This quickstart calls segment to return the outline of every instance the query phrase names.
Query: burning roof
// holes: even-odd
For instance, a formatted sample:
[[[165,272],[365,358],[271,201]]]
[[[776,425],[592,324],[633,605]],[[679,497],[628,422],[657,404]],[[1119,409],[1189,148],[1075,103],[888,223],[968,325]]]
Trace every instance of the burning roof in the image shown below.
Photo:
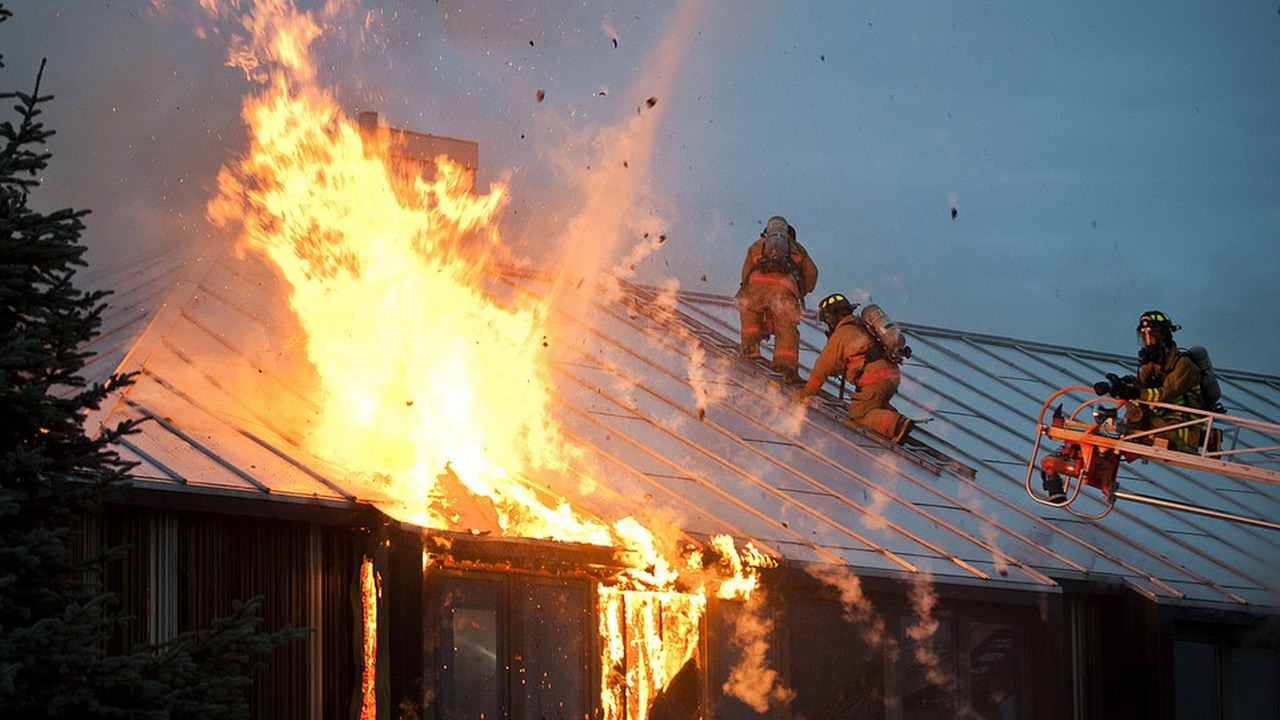
[[[1054,389],[1098,377],[1125,362],[1115,355],[903,324],[917,352],[905,365],[900,407],[922,421],[935,456],[916,455],[841,426],[838,412],[816,407],[799,415],[781,390],[735,356],[736,305],[727,297],[610,282],[611,295],[574,319],[578,340],[552,363],[549,416],[576,451],[562,467],[530,470],[512,479],[540,504],[603,526],[629,516],[658,529],[658,536],[697,544],[720,534],[738,538],[786,565],[845,567],[860,575],[933,579],[937,582],[1044,591],[1070,579],[1121,585],[1162,603],[1275,608],[1279,532],[1155,507],[1122,503],[1102,521],[1088,522],[1032,502],[1021,487],[1040,403]],[[317,455],[298,432],[318,422],[315,389],[290,318],[275,300],[278,282],[259,257],[202,260],[138,343],[121,369],[141,371],[136,384],[91,422],[147,417],[140,433],[122,440],[122,455],[137,462],[135,485],[305,504],[370,505],[398,518],[405,503],[386,481],[351,471]],[[1122,469],[1124,488],[1256,518],[1280,516],[1280,493],[1273,487],[1151,465]],[[1235,412],[1273,421],[1280,415],[1280,378],[1221,371],[1225,397]],[[474,490],[451,497],[452,532],[492,532],[493,512]],[[512,270],[481,278],[494,296],[540,296],[551,288],[548,276]],[[822,339],[816,328],[803,326],[802,365],[810,363]]]

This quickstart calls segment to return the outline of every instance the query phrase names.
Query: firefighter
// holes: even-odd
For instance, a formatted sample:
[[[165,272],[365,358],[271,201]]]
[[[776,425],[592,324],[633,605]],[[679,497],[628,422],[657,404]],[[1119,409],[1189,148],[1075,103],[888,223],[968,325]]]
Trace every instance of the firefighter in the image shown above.
[[[877,340],[860,317],[854,314],[856,305],[839,293],[823,298],[818,307],[818,319],[827,326],[828,340],[814,364],[807,383],[792,394],[792,399],[800,403],[817,393],[828,376],[841,375],[855,386],[848,410],[849,420],[888,438],[895,443],[903,444],[914,426],[914,421],[902,415],[892,406],[891,401],[898,391],[901,375],[898,364],[904,355],[891,356]]]
[[[760,342],[771,335],[776,337],[771,365],[772,369],[780,373],[785,384],[795,385],[800,383],[798,372],[799,329],[804,297],[816,287],[818,269],[805,249],[796,241],[794,228],[781,216],[770,217],[760,236],[748,249],[741,271],[741,284],[737,296],[740,312],[741,351],[744,359],[761,360]]]
[[[1136,376],[1119,377],[1108,373],[1108,379],[1095,385],[1096,392],[1127,401],[1125,408],[1125,424],[1128,431],[1153,430],[1193,419],[1192,414],[1147,406],[1132,401],[1155,402],[1201,409],[1214,409],[1206,407],[1201,388],[1201,369],[1186,352],[1180,351],[1173,339],[1173,333],[1180,329],[1162,311],[1152,310],[1141,314],[1137,328],[1139,369]],[[1167,441],[1170,448],[1185,452],[1196,452],[1203,436],[1199,426],[1193,424],[1155,435]],[[1151,444],[1151,435],[1137,440]]]

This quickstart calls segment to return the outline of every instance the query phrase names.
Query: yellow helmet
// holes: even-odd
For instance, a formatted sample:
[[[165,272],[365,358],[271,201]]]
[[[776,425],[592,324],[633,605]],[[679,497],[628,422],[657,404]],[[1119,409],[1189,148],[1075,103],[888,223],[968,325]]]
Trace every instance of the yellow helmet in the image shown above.
[[[828,296],[819,302],[818,309],[818,319],[828,326],[828,334],[832,332],[841,319],[853,313],[858,303],[852,303],[843,294],[836,293]]]

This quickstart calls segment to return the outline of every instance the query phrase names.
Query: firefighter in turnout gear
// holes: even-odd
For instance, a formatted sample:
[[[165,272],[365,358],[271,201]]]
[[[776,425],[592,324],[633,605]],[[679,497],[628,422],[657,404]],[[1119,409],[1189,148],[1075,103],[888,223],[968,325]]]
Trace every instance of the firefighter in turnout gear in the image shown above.
[[[887,352],[862,318],[853,313],[856,305],[839,293],[823,298],[818,309],[818,317],[827,327],[828,340],[814,364],[807,383],[793,393],[792,399],[800,403],[817,393],[828,376],[841,376],[856,387],[847,410],[850,420],[901,445],[914,426],[914,421],[900,414],[890,403],[898,390],[901,377],[899,364],[903,358],[910,355],[909,349],[903,354]]]
[[[737,295],[740,312],[741,350],[744,359],[755,360],[761,359],[760,342],[773,334],[775,340],[771,367],[782,375],[785,384],[798,384],[799,325],[805,295],[813,290],[817,283],[818,269],[805,249],[796,241],[794,228],[780,215],[770,218],[760,236],[748,249],[741,271],[741,285]]]
[[[1188,353],[1180,350],[1173,339],[1173,333],[1180,329],[1162,312],[1155,310],[1141,314],[1137,328],[1139,369],[1136,376],[1119,377],[1108,373],[1107,380],[1096,384],[1095,391],[1121,400],[1154,402],[1213,410],[1205,400],[1201,387],[1202,375],[1199,365]],[[1153,408],[1129,401],[1125,408],[1125,425],[1129,431],[1149,430],[1177,424],[1191,419],[1191,415],[1171,410]],[[1166,441],[1171,449],[1187,452],[1195,452],[1203,438],[1202,429],[1196,425],[1174,429],[1156,436]],[[1152,443],[1150,435],[1137,441]]]

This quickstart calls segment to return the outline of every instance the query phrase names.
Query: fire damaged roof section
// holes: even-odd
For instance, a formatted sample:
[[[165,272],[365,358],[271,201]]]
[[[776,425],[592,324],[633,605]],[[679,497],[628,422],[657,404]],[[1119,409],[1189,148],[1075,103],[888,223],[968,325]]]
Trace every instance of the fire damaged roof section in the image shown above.
[[[486,569],[500,568],[524,572],[558,576],[583,575],[599,579],[611,577],[630,567],[629,563],[619,556],[617,549],[578,543],[567,543],[430,530],[423,532],[423,549],[430,563],[439,567],[453,569],[481,568]]]
[[[646,287],[618,282],[588,312],[556,320],[574,328],[571,348],[556,348],[554,418],[567,439],[584,449],[571,468],[530,472],[521,480],[533,493],[608,523],[628,515],[660,522],[688,545],[698,545],[727,534],[794,568],[844,566],[863,576],[907,578],[1008,591],[1056,592],[1064,582],[1124,586],[1158,603],[1243,609],[1280,607],[1280,531],[1144,503],[1119,502],[1108,516],[1092,522],[1032,500],[1023,488],[1041,403],[1059,387],[1092,383],[1107,373],[1132,371],[1125,356],[898,322],[915,352],[905,363],[898,408],[918,421],[918,448],[902,448],[846,426],[834,381],[803,409],[760,369],[737,358],[737,307],[731,297]],[[298,335],[272,271],[251,257],[200,261],[123,361],[120,371],[140,371],[135,384],[89,421],[90,430],[126,418],[144,419],[140,432],[121,441],[120,454],[137,463],[134,486],[330,506],[391,506],[380,478],[356,477],[307,451],[299,430],[314,422],[313,381],[300,347],[280,340]],[[1121,466],[1119,482],[1132,492],[1241,516],[1280,519],[1280,487],[1141,463]],[[524,560],[606,576],[618,563],[613,549],[567,546],[561,558],[540,538],[499,538],[490,526],[470,532],[425,531],[429,551],[458,564]],[[1219,370],[1228,413],[1280,422],[1280,377]],[[490,279],[494,296],[546,295],[551,280],[535,274],[510,272]],[[825,338],[808,320],[802,325],[801,374],[811,365]]]

